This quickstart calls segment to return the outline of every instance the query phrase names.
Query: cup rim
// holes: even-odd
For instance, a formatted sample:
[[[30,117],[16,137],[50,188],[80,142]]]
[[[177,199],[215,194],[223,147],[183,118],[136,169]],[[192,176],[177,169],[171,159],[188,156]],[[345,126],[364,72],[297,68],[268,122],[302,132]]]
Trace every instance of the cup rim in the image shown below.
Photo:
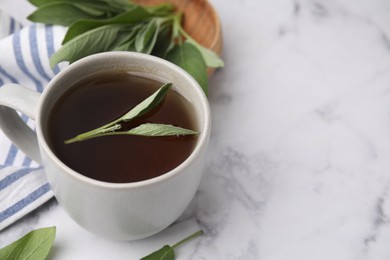
[[[178,66],[168,61],[158,57],[142,53],[118,51],[110,51],[112,52],[107,52],[90,55],[77,61],[66,67],[54,77],[43,91],[37,110],[36,125],[36,130],[40,146],[55,164],[60,167],[68,174],[72,177],[84,183],[95,186],[113,189],[132,188],[138,188],[154,184],[154,183],[166,181],[179,173],[190,165],[197,157],[201,156],[201,152],[207,144],[211,129],[211,115],[209,103],[204,92],[195,79],[184,70]],[[61,161],[54,153],[47,143],[47,138],[43,135],[41,127],[41,114],[44,108],[43,107],[44,102],[42,102],[50,94],[53,85],[64,75],[68,73],[76,67],[81,66],[100,59],[114,58],[119,56],[123,57],[141,59],[168,67],[171,70],[173,70],[182,75],[195,89],[196,94],[199,98],[202,109],[204,111],[205,121],[204,125],[200,132],[196,146],[189,156],[181,163],[173,169],[156,177],[136,182],[120,183],[106,182],[88,177],[74,170]]]

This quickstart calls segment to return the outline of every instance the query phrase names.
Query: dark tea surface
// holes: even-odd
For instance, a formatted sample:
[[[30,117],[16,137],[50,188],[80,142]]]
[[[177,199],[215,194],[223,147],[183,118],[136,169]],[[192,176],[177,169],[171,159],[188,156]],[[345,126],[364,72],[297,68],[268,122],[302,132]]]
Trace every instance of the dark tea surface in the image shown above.
[[[65,140],[108,123],[121,116],[155,92],[163,83],[139,76],[132,75],[126,72],[107,72],[95,75],[82,80],[70,88],[58,101],[50,113],[48,125],[49,142],[53,150],[59,159],[74,170],[85,176],[102,181],[116,183],[123,183],[141,181],[161,175],[173,169],[183,162],[193,151],[196,142],[197,136],[163,137],[147,137],[124,135],[99,137],[71,144],[64,144]],[[196,126],[192,118],[190,104],[179,94],[172,89],[160,105],[147,115],[127,123],[126,127],[130,129],[144,123],[158,123],[169,124],[195,130]]]

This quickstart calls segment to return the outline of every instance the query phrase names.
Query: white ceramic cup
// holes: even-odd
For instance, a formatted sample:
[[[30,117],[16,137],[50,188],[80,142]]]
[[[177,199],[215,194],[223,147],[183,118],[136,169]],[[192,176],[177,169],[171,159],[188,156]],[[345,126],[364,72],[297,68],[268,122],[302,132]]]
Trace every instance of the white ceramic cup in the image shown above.
[[[0,126],[4,133],[23,151],[29,156],[43,165],[46,175],[57,200],[73,220],[86,229],[98,235],[115,240],[132,240],[144,238],[157,233],[171,224],[180,216],[192,199],[199,185],[203,170],[205,154],[209,138],[211,121],[208,101],[202,90],[195,80],[183,70],[170,62],[149,55],[126,52],[109,52],[89,56],[70,65],[53,78],[41,94],[15,84],[5,85],[0,88]],[[173,83],[173,88],[181,94],[192,104],[196,121],[200,131],[195,149],[185,161],[173,170],[155,178],[133,183],[109,183],[96,180],[86,177],[68,167],[54,154],[47,141],[48,129],[48,116],[53,106],[62,94],[76,82],[87,76],[104,71],[116,69],[126,70]],[[14,110],[20,111],[36,121],[36,132],[32,131],[21,119]]]

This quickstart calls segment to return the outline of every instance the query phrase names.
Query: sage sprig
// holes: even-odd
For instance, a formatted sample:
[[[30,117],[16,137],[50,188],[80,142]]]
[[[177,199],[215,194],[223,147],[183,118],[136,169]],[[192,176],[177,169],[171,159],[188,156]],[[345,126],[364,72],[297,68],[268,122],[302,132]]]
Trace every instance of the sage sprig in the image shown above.
[[[126,131],[121,131],[123,123],[128,122],[136,118],[143,116],[151,111],[164,100],[167,93],[172,88],[172,83],[166,83],[150,96],[122,116],[105,125],[84,133],[77,135],[77,136],[67,140],[63,143],[68,144],[93,138],[112,135],[133,135],[155,137],[169,136],[192,135],[198,134],[198,132],[176,126],[164,124],[146,123]]]
[[[180,246],[190,241],[203,234],[203,230],[199,230],[191,235],[171,246],[170,245],[166,245],[161,248],[158,250],[140,259],[141,260],[174,260],[175,258],[175,254],[174,250]]]
[[[14,242],[5,247],[0,250],[0,259],[5,260],[35,260],[39,259],[41,260],[45,259],[49,253],[54,241],[56,232],[56,227],[49,227],[47,228],[43,228],[32,231],[27,234]]]
[[[67,26],[68,30],[62,42],[62,47],[49,59],[52,67],[63,61],[73,62],[86,56],[96,53],[110,51],[135,51],[154,55],[170,61],[181,67],[196,79],[206,93],[208,92],[208,81],[207,68],[214,68],[223,67],[224,63],[216,53],[204,47],[195,41],[183,28],[181,24],[183,17],[182,13],[176,13],[172,4],[168,3],[155,6],[142,6],[127,0],[81,0],[76,2],[72,0],[28,0],[38,8],[27,18],[34,22]]]

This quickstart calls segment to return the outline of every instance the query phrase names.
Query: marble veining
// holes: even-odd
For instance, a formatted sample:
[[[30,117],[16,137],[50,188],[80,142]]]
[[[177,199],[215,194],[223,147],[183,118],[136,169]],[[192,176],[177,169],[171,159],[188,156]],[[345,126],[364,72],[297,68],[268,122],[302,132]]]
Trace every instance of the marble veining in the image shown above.
[[[48,259],[137,259],[164,244],[176,241],[201,227],[207,234],[177,251],[177,259],[266,260],[386,260],[390,258],[390,2],[386,0],[211,0],[222,21],[224,40],[223,57],[227,66],[214,74],[210,80],[209,98],[213,117],[213,126],[205,172],[197,194],[189,207],[173,226],[155,236],[144,240],[126,243],[108,241],[90,234],[73,223],[53,200],[32,214],[0,233],[0,247],[30,230],[38,227],[57,225],[58,231],[55,247]],[[31,6],[21,0],[14,1],[4,0],[0,5],[22,18],[31,10]]]

